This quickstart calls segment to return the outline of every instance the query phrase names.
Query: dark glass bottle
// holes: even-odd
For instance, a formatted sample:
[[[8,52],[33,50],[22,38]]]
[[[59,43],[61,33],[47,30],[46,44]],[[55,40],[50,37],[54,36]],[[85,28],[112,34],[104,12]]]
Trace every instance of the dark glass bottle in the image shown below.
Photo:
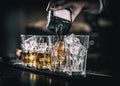
[[[48,21],[46,27],[47,27],[49,31],[56,33],[58,35],[63,35],[68,34],[69,31],[71,27],[72,23],[71,13],[70,9],[66,9],[68,8],[62,10],[52,11],[50,10],[48,14]]]

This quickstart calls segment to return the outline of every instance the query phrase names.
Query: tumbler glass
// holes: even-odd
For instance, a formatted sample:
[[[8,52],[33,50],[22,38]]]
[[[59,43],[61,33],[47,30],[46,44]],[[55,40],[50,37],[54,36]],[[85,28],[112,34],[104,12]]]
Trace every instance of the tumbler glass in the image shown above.
[[[52,41],[53,47],[52,45],[51,60],[51,71],[57,72],[61,72],[65,73],[69,75],[85,75],[86,73],[86,67],[87,53],[89,45],[89,35],[76,35],[73,34],[69,35],[64,35],[63,37],[63,35],[59,37],[58,36],[54,36],[52,37]]]
[[[21,35],[21,40],[22,44],[21,42],[22,53],[22,57],[23,65],[31,67],[36,67],[37,65],[37,60],[38,56],[37,51],[37,37],[34,35]]]
[[[50,65],[51,67],[50,63],[51,65],[50,60],[51,55],[50,52],[52,45],[52,41],[51,43],[52,39],[51,41],[51,36],[46,36],[40,35],[38,36],[37,37],[37,48],[38,58],[38,62],[37,60],[38,64],[38,68],[43,69],[50,69]]]

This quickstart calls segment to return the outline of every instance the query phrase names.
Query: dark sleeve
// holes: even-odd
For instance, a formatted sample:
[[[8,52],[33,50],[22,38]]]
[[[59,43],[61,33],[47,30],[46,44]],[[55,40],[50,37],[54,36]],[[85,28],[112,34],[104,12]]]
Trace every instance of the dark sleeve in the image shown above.
[[[91,13],[92,13],[93,9],[96,13],[100,13],[105,9],[106,5],[106,0],[81,0],[85,2],[86,2],[85,11]]]
[[[108,0],[99,0],[100,8],[99,6],[100,12],[101,12],[106,9],[108,4]]]
[[[109,0],[77,0],[75,1],[80,1],[87,2],[88,3],[90,7],[87,8],[93,7],[94,8],[95,7],[98,11],[99,13],[106,9],[109,3]]]

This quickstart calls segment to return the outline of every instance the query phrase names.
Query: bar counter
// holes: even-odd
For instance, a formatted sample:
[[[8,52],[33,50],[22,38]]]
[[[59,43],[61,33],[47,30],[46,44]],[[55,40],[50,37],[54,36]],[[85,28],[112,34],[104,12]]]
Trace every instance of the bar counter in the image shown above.
[[[85,76],[87,77],[78,77],[80,78],[73,77],[61,76],[56,74],[48,73],[44,71],[43,72],[37,71],[33,71],[29,69],[17,67],[18,66],[13,66],[9,64],[4,63],[0,63],[0,86],[79,86],[83,85],[84,86],[89,86],[87,85],[94,86],[92,85],[96,86],[100,85],[103,86],[111,84],[115,84],[113,85],[115,86],[116,83],[117,85],[117,79],[112,76],[103,75],[97,74],[91,74],[89,73]]]

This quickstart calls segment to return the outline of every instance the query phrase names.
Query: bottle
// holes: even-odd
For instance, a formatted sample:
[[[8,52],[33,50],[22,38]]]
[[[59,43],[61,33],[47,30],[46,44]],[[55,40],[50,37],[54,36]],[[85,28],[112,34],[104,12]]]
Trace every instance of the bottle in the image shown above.
[[[60,10],[52,11],[54,10],[49,10],[48,15],[48,19],[47,17],[48,21],[47,19],[47,25],[46,26],[48,30],[57,34],[58,35],[66,35],[69,31],[71,27],[72,23],[71,12],[71,10],[67,8],[65,9]]]

